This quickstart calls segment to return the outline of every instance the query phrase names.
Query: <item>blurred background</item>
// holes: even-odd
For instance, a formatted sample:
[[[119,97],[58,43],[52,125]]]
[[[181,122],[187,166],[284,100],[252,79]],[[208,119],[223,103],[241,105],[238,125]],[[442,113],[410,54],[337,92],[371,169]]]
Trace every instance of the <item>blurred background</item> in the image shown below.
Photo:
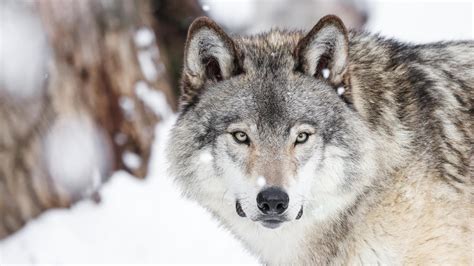
[[[174,0],[0,0],[0,265],[15,263],[39,264],[100,263],[257,263],[257,259],[245,251],[241,245],[206,212],[195,204],[183,199],[166,174],[166,164],[163,153],[168,133],[176,117],[183,47],[188,27],[194,18],[207,14],[232,34],[250,34],[268,30],[275,27],[308,30],[325,14],[335,14],[341,17],[348,28],[369,31],[408,42],[421,43],[436,41],[473,39],[473,23],[474,3],[469,1],[386,1],[350,0],[318,1],[312,0]]]

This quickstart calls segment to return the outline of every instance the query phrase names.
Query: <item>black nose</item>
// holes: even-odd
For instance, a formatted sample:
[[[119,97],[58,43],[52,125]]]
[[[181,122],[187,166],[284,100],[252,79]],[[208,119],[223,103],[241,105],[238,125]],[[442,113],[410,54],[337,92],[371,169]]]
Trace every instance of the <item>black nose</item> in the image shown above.
[[[276,187],[269,187],[260,192],[257,196],[257,204],[259,209],[265,214],[282,214],[288,207],[289,199],[288,194],[281,189]]]

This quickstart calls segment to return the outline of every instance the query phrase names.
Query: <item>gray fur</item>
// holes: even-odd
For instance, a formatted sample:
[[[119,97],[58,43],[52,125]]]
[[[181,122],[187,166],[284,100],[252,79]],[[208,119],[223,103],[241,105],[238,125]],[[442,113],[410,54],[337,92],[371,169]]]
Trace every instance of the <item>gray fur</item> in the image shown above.
[[[407,196],[411,182],[430,183],[429,187],[416,187],[421,195],[428,195],[435,206],[438,200],[450,208],[462,208],[469,210],[472,199],[472,162],[473,131],[474,45],[473,41],[455,42],[443,42],[421,45],[406,44],[363,32],[341,30],[334,33],[346,38],[347,43],[330,44],[327,51],[349,51],[343,71],[337,70],[339,77],[331,76],[326,79],[314,69],[315,64],[304,64],[308,53],[296,52],[322,48],[316,45],[300,47],[305,33],[276,30],[254,36],[235,36],[230,43],[214,23],[202,18],[199,27],[191,28],[188,43],[202,29],[215,34],[211,39],[224,38],[217,45],[220,50],[226,42],[227,56],[233,56],[232,64],[211,65],[209,71],[204,63],[200,73],[226,73],[222,76],[192,75],[185,63],[183,74],[183,86],[182,109],[171,135],[168,150],[171,172],[181,186],[186,196],[199,202],[227,226],[263,262],[273,264],[322,264],[387,262],[392,257],[373,247],[373,256],[379,258],[372,261],[359,245],[365,239],[365,228],[372,226],[371,212],[383,215],[392,193]],[[279,228],[282,241],[296,242],[292,256],[272,254],[263,243],[256,244],[248,234],[261,233],[263,239],[271,239],[271,229],[252,227],[256,222],[238,216],[232,208],[233,200],[243,200],[247,209],[256,201],[226,190],[226,166],[220,162],[226,158],[252,180],[258,175],[271,175],[270,182],[289,189],[288,175],[297,175],[315,155],[317,161],[310,184],[325,184],[325,167],[338,166],[333,177],[342,179],[335,192],[342,199],[336,210],[319,220],[310,215],[317,210],[319,195],[303,195],[305,213],[300,222],[287,215],[289,221]],[[234,145],[228,136],[228,126],[237,123],[244,123],[248,128],[255,154],[247,151],[245,147]],[[293,128],[303,122],[316,130],[308,145],[295,148],[289,147]],[[213,159],[211,168],[203,168],[199,161],[200,152],[209,150]],[[318,25],[317,31],[337,24],[337,18],[327,16]],[[417,262],[406,253],[393,249],[400,263]],[[345,58],[329,54],[327,67],[332,70],[334,58]],[[197,58],[204,53],[195,48],[187,51]],[[372,230],[370,239],[383,239],[382,235]],[[345,93],[339,96],[336,90],[340,86],[345,86]],[[418,230],[431,230],[427,224],[420,224]],[[390,218],[398,210],[396,205],[389,213]],[[428,257],[423,262],[441,262]],[[329,159],[325,157],[328,150],[334,150]],[[443,226],[443,218],[432,216]],[[442,262],[460,262],[445,256],[447,260]],[[407,211],[407,218],[415,215]],[[439,248],[444,244],[434,243]],[[286,232],[292,240],[286,239]],[[467,205],[456,206],[460,202]]]

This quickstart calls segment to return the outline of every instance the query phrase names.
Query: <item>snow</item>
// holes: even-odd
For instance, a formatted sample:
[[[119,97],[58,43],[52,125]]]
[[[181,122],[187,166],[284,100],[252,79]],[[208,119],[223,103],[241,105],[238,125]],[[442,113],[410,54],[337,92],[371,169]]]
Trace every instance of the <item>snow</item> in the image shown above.
[[[202,5],[202,7],[203,11],[208,12],[210,10],[210,6],[206,4]]]
[[[99,130],[93,127],[91,122],[81,117],[65,116],[58,119],[48,133],[44,141],[45,160],[49,173],[59,186],[74,195],[78,196],[92,191],[96,182],[94,178],[100,180],[102,176],[108,169],[107,158],[110,158],[107,152],[109,150],[102,134]]]
[[[163,118],[166,118],[172,115],[173,113],[172,109],[168,105],[165,94],[162,91],[158,90],[151,89],[148,84],[144,81],[138,81],[135,85],[135,92],[138,98],[144,102],[147,106],[153,110],[155,114]]]
[[[119,100],[119,104],[122,109],[127,112],[132,112],[134,108],[134,103],[132,99],[130,97],[122,96]]]
[[[339,95],[343,95],[345,91],[345,88],[343,87],[338,87],[337,90],[337,94]]]
[[[125,115],[127,119],[132,119],[134,111],[135,105],[133,99],[129,97],[125,96],[121,96],[119,99],[119,105],[124,112]]]
[[[164,160],[164,144],[169,130],[176,117],[171,116],[156,127],[157,140],[154,144],[148,177],[144,180],[139,180],[124,172],[117,172],[100,190],[102,201],[98,204],[91,201],[82,201],[70,209],[50,210],[28,224],[21,230],[0,243],[0,265],[12,263],[44,263],[55,264],[78,263],[128,263],[132,264],[147,263],[256,263],[256,259],[249,255],[242,247],[240,243],[217,223],[210,214],[195,203],[182,198],[179,191],[166,174],[166,164]]]
[[[214,158],[210,152],[206,151],[205,151],[201,153],[199,159],[202,164],[208,164],[212,163],[212,162]]]
[[[156,67],[155,68],[155,63],[153,60],[153,52],[149,50],[140,50],[142,51],[138,51],[138,60],[142,71],[146,79],[150,81],[153,81],[157,79],[159,75],[159,73]]]
[[[257,185],[260,187],[264,187],[266,185],[266,181],[265,177],[261,176],[260,175],[257,179]]]
[[[119,133],[117,133],[114,137],[114,139],[115,143],[121,146],[125,144],[126,143],[128,138],[127,135],[121,132]]]
[[[43,83],[42,81],[47,77],[47,59],[50,57],[49,50],[44,31],[37,16],[21,3],[10,1],[0,3],[0,97],[3,90],[8,96],[12,96],[18,99],[26,99],[32,97],[37,96]]]
[[[324,79],[328,79],[330,74],[330,70],[326,68],[325,68],[323,69],[322,70],[322,74],[324,78]]]
[[[155,81],[159,76],[164,69],[164,65],[161,63],[157,64],[159,57],[159,51],[155,43],[155,37],[154,33],[150,28],[146,27],[142,27],[135,32],[134,39],[135,44],[138,48],[137,55],[140,67],[145,78],[149,81]]]
[[[134,39],[135,43],[138,47],[143,48],[149,46],[153,44],[155,40],[155,36],[153,32],[150,28],[146,27],[140,27],[135,34]]]
[[[140,156],[137,154],[129,151],[125,151],[122,155],[122,159],[126,167],[133,170],[138,169],[141,165],[142,161]]]

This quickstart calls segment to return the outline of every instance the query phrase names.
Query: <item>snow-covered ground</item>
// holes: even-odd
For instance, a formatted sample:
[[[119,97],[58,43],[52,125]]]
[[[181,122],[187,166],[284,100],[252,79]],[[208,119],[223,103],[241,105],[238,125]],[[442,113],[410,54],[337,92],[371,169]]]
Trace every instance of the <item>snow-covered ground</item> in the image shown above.
[[[100,191],[102,202],[98,205],[90,201],[84,201],[77,204],[70,209],[50,210],[31,222],[23,229],[0,243],[0,265],[15,263],[49,263],[53,264],[86,263],[128,263],[132,264],[145,263],[256,263],[255,259],[242,249],[241,245],[227,232],[205,211],[194,203],[181,198],[179,193],[165,173],[163,149],[167,134],[174,120],[174,115],[156,127],[157,139],[154,145],[149,174],[145,180],[139,180],[123,172],[117,172]]]
[[[166,175],[163,149],[167,134],[174,120],[173,115],[156,127],[157,139],[154,145],[148,177],[142,181],[134,178],[123,172],[116,173],[100,191],[103,200],[99,205],[89,201],[80,202],[70,209],[60,210],[50,210],[31,222],[21,230],[0,243],[0,265],[19,263],[33,264],[38,263],[60,264],[69,263],[258,263],[244,248],[205,211],[194,203],[181,198],[177,189]],[[371,17],[367,29],[407,41],[423,42],[447,39],[473,39],[473,12],[474,5],[472,1],[443,2],[385,1],[371,3]],[[222,2],[208,1],[205,8],[211,11],[224,8]]]

